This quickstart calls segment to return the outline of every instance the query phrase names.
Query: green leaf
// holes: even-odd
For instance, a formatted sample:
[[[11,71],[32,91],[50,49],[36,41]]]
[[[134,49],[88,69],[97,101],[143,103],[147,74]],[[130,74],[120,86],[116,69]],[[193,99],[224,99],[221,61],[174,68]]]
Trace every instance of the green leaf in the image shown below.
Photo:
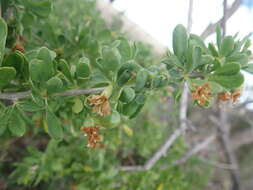
[[[223,87],[229,90],[237,89],[238,88],[242,85],[244,81],[244,76],[240,73],[238,73],[234,75],[212,75],[209,77],[209,81],[213,81],[217,83]]]
[[[47,64],[47,69],[49,70],[50,74],[51,77],[54,71],[53,60],[55,59],[56,55],[56,53],[52,51],[45,47],[41,47],[38,51],[37,55],[37,59],[42,60],[45,64],[46,66]]]
[[[215,47],[214,44],[210,43],[208,45],[208,49],[209,49],[211,53],[214,57],[218,57],[219,56],[218,52]]]
[[[50,13],[52,8],[51,1],[49,0],[42,0],[38,1],[30,0],[26,0],[24,1],[20,1],[25,7],[36,15],[40,17],[44,17],[44,18],[48,16]]]
[[[118,47],[117,47],[120,53],[122,60],[123,63],[131,59],[132,57],[132,53],[131,46],[129,44],[127,39],[123,37],[119,37],[118,39],[120,40],[120,43]]]
[[[106,41],[110,41],[112,38],[111,31],[107,29],[102,29],[104,30],[99,31],[97,35],[97,36],[98,41],[102,41],[100,42]]]
[[[132,73],[128,70],[125,70],[122,74],[118,76],[117,81],[118,85],[121,86],[125,85],[132,77]]]
[[[130,118],[130,119],[135,117],[140,111],[144,105],[146,98],[147,97],[143,94],[138,94],[135,98],[134,100],[127,104],[123,105],[122,113]]]
[[[26,51],[25,56],[28,60],[29,61],[30,61],[37,58],[38,50],[32,50],[27,52]]]
[[[61,140],[63,137],[63,130],[59,120],[58,119],[53,112],[52,112],[48,109],[46,113],[46,123],[48,128],[48,132],[51,137],[56,140]]]
[[[138,71],[136,78],[135,90],[137,91],[137,92],[142,90],[145,86],[146,82],[147,84],[148,78],[148,71],[144,69],[140,69],[142,70]]]
[[[193,89],[197,86],[200,86],[208,82],[206,80],[198,79],[188,79],[187,82],[188,86],[191,90],[195,90]]]
[[[5,110],[1,110],[0,115],[0,136],[6,131],[8,122],[8,118],[6,117],[8,117],[5,112]]]
[[[15,78],[16,74],[16,70],[12,67],[0,67],[0,88],[5,86],[6,85],[12,80]]]
[[[223,92],[224,90],[222,86],[215,82],[209,81],[208,83],[210,84],[211,88],[211,92],[215,94]]]
[[[183,65],[175,55],[172,55],[168,57],[164,62],[166,65],[168,69],[168,65],[171,69],[172,68],[175,66],[181,69],[184,69],[184,66]]]
[[[152,87],[155,88],[160,88],[165,86],[169,83],[168,82],[167,76],[160,74],[161,75],[156,75],[152,81]]]
[[[125,133],[129,136],[133,136],[133,131],[129,126],[125,125],[124,125],[122,127]]]
[[[252,42],[251,44],[251,40],[247,39],[244,45],[242,50],[243,52],[247,51],[250,46],[251,48]]]
[[[129,103],[130,102],[134,99],[135,95],[135,93],[134,89],[130,88],[131,87],[127,87],[123,89],[121,93],[120,98],[119,97],[120,101],[121,101],[125,103]]]
[[[18,105],[21,110],[28,112],[37,112],[43,110],[44,108],[40,106],[33,101],[32,102],[29,98],[29,100],[24,100],[20,102],[18,102]]]
[[[171,78],[176,79],[181,79],[183,77],[182,72],[179,71],[175,69],[171,69],[169,72],[169,76],[170,74]]]
[[[197,35],[193,34],[190,34],[190,40],[193,40],[195,42],[196,46],[201,48],[201,50],[207,54],[209,51],[204,42],[202,38]]]
[[[140,65],[133,61],[128,61],[128,62],[122,65],[119,70],[117,74],[117,82],[119,86],[121,86],[125,85],[128,81],[134,77],[135,77],[136,73],[138,73],[138,72],[142,67]]]
[[[38,51],[37,55],[37,59],[42,60],[44,64],[44,66],[47,70],[47,73],[46,73],[48,78],[52,77],[54,73],[54,71],[53,60],[54,60],[56,56],[55,52],[52,51],[45,47],[41,47]]]
[[[211,55],[202,55],[201,57],[199,66],[204,65],[211,65],[213,63],[214,59]]]
[[[119,113],[117,111],[113,110],[112,111],[110,115],[101,117],[102,116],[95,116],[94,114],[93,118],[95,121],[100,123],[105,127],[113,127],[117,126],[120,122],[121,121],[121,117]]]
[[[233,51],[234,47],[234,40],[232,36],[227,36],[223,41],[221,45],[221,51],[220,49],[221,56],[227,56]]]
[[[55,76],[56,77],[53,77],[46,82],[47,93],[48,92],[50,94],[54,93],[61,92],[63,88],[63,83],[61,79],[59,77]]]
[[[121,119],[120,115],[117,111],[113,110],[111,115],[110,118],[110,122],[112,125],[116,125],[120,123]]]
[[[119,68],[121,64],[121,56],[119,52],[116,48],[104,47],[102,50],[102,60],[100,64],[103,73],[104,71],[106,75],[111,81],[113,79],[114,75],[115,72],[118,71]]]
[[[89,64],[90,62],[88,58],[84,57],[83,56],[80,60],[79,58],[79,61],[76,66],[76,75],[78,78],[82,78],[84,79],[89,77],[90,75],[90,71]]]
[[[22,118],[21,118],[19,114],[15,108],[14,109],[10,114],[11,114],[8,122],[8,128],[14,136],[23,136],[26,130],[26,125]]]
[[[39,92],[32,91],[31,95],[32,97],[32,99],[34,102],[36,104],[40,107],[44,109],[46,105],[45,102],[44,98],[40,95],[42,94],[37,93]]]
[[[48,80],[51,76],[52,72],[49,71],[47,65],[41,60],[37,59],[33,59],[29,64],[29,68],[31,79],[36,82],[41,83],[42,83]]]
[[[187,50],[188,44],[188,35],[186,30],[184,26],[180,24],[176,26],[173,32],[173,48],[174,54],[178,57],[180,61],[184,61],[186,57]]]
[[[249,64],[246,68],[242,69],[250,73],[251,74],[253,74],[253,64]]]
[[[207,69],[210,69],[210,71],[214,71],[222,67],[223,63],[222,64],[222,60],[217,57],[216,57],[213,62],[213,67]]]
[[[74,100],[74,105],[72,107],[72,111],[77,114],[81,112],[82,111],[84,107],[83,102],[79,99],[81,98],[76,97]]]
[[[233,75],[237,74],[240,70],[241,68],[239,63],[228,63],[219,68],[213,73],[216,75]]]
[[[58,63],[58,69],[66,76],[68,80],[72,81],[72,78],[69,65],[68,64],[64,59],[60,59]]]
[[[227,57],[226,58],[226,62],[239,62],[241,65],[242,66],[248,65],[246,64],[249,62],[249,58],[248,55],[239,53],[237,54]]]
[[[178,104],[180,101],[182,94],[182,90],[178,85],[174,90],[172,94],[175,104]]]
[[[24,65],[24,58],[20,52],[16,51],[12,53],[7,56],[6,57],[3,62],[2,65],[2,66],[7,67],[14,67],[18,74],[20,74],[23,69]]]
[[[195,47],[194,49],[193,47],[192,58],[192,64],[191,68],[189,68],[188,72],[191,72],[200,65],[201,61],[201,52],[202,54],[201,49],[200,47]]]
[[[4,55],[4,53],[5,47],[7,35],[7,25],[4,20],[4,18],[3,20],[0,16],[0,66]]]

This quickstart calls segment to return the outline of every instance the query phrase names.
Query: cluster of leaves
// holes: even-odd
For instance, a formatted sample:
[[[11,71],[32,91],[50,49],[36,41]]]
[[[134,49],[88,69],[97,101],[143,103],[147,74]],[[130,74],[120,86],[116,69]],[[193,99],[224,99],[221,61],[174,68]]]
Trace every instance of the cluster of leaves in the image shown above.
[[[12,102],[6,101],[0,102],[0,133],[2,141],[7,141],[17,136],[29,135],[34,137],[45,138],[45,132],[52,138],[43,152],[30,148],[27,156],[20,162],[16,164],[16,169],[12,175],[13,183],[28,185],[38,185],[39,183],[53,181],[52,188],[56,187],[59,181],[64,182],[67,187],[74,185],[73,189],[81,188],[112,189],[120,185],[121,189],[138,188],[143,189],[160,187],[178,189],[189,189],[191,171],[185,173],[182,168],[175,169],[177,175],[165,169],[159,179],[155,171],[143,172],[136,174],[130,174],[120,177],[119,172],[111,163],[119,162],[115,154],[102,150],[84,151],[85,139],[80,132],[81,126],[101,126],[108,129],[103,132],[105,145],[114,152],[118,152],[121,145],[120,140],[121,126],[138,115],[151,94],[158,89],[169,86],[174,90],[173,95],[176,101],[180,100],[181,84],[186,81],[191,91],[196,93],[197,87],[209,83],[204,104],[199,101],[203,94],[201,90],[197,95],[196,103],[205,106],[209,105],[211,97],[224,92],[232,92],[240,88],[243,83],[243,76],[240,72],[241,69],[250,71],[251,67],[248,63],[249,52],[248,48],[250,44],[248,37],[242,40],[236,40],[236,36],[229,36],[221,40],[221,30],[217,27],[217,45],[210,44],[207,48],[202,39],[196,35],[188,34],[186,30],[182,25],[178,25],[173,32],[173,53],[169,52],[162,62],[158,64],[151,64],[149,53],[141,44],[129,42],[125,37],[105,28],[105,24],[94,7],[95,1],[79,1],[65,0],[53,2],[49,0],[34,1],[30,0],[2,0],[1,5],[3,18],[0,18],[0,87],[1,93],[8,93],[29,92],[29,97],[18,98]],[[154,129],[140,126],[142,137],[138,134],[136,141],[145,141],[155,138]],[[94,95],[75,93],[87,88],[103,90],[95,98]],[[141,163],[152,153],[150,148],[137,155]],[[133,131],[125,124],[122,129],[131,137]],[[165,138],[161,135],[157,135],[158,143]],[[69,14],[67,22],[61,21]],[[128,145],[134,149],[135,145],[128,142]],[[155,133],[159,134],[160,127]]]
[[[25,132],[25,121],[30,119],[26,117],[25,112],[36,112],[37,117],[41,118],[45,130],[53,138],[59,140],[70,131],[69,127],[63,128],[62,123],[68,123],[66,126],[73,124],[77,129],[84,125],[101,125],[104,127],[111,127],[119,124],[122,119],[135,117],[144,105],[148,91],[157,88],[162,87],[168,84],[168,76],[165,69],[158,66],[152,66],[145,68],[136,62],[136,58],[138,55],[138,48],[136,44],[130,44],[126,38],[120,36],[112,39],[112,33],[108,30],[104,29],[95,34],[99,41],[92,40],[94,44],[88,44],[91,49],[92,54],[88,51],[84,53],[79,51],[80,55],[71,60],[71,63],[67,62],[63,55],[51,50],[46,47],[42,47],[23,52],[13,48],[4,54],[0,69],[1,75],[1,88],[2,92],[18,92],[27,90],[31,91],[31,97],[27,99],[14,101],[13,105],[6,107],[2,105],[2,120],[1,135],[8,129],[13,135],[22,136]],[[68,90],[88,88],[95,88],[98,87],[104,87],[103,95],[110,99],[110,110],[109,115],[104,113],[99,114],[92,112],[92,107],[87,100],[85,95],[64,98],[59,94]],[[48,10],[48,3],[42,4],[32,4],[20,2],[23,9],[32,9],[29,11],[25,11],[21,17],[21,24],[26,21],[28,12],[31,15],[39,7],[46,6],[39,11]],[[87,31],[86,25],[78,36],[73,37],[78,38],[76,46],[85,50],[87,49],[78,43],[87,45],[86,40],[91,43],[87,36],[82,36],[91,31]],[[4,20],[1,19],[2,40],[3,38],[2,46],[4,47],[7,36],[7,26]],[[32,15],[43,17],[50,12],[42,12]],[[58,49],[62,48],[57,42],[49,46]],[[58,35],[61,40],[69,37],[67,35]],[[34,31],[47,36],[44,31]],[[51,38],[57,35],[50,33]],[[15,43],[23,44],[17,40]],[[84,124],[85,120],[90,121]],[[73,36],[74,31],[71,31]]]
[[[219,26],[217,27],[216,32],[217,39],[216,44],[210,43],[206,46],[203,40],[198,36],[194,34],[188,34],[184,27],[182,25],[178,25],[173,32],[173,48],[174,54],[169,53],[167,58],[164,61],[171,77],[176,82],[181,82],[186,81],[190,90],[193,92],[197,92],[198,97],[195,98],[195,103],[199,104],[203,106],[208,106],[210,103],[210,98],[220,93],[233,92],[241,88],[244,82],[244,77],[240,70],[250,71],[252,66],[249,62],[249,57],[252,53],[249,49],[251,43],[249,39],[250,35],[241,40],[236,40],[237,35],[233,36],[228,36],[222,39],[221,34],[221,30]],[[206,95],[198,88],[206,84],[207,89],[210,93],[210,97],[206,96],[206,101],[202,102],[201,99],[201,95]],[[176,94],[176,97],[181,95]]]

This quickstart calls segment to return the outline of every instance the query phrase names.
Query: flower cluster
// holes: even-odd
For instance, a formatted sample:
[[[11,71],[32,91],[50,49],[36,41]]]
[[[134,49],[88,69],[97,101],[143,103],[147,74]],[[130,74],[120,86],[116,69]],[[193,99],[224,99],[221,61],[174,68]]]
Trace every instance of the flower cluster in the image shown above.
[[[241,91],[242,90],[238,89],[233,92],[232,93],[228,92],[218,94],[218,100],[221,101],[225,101],[232,100],[233,103],[239,102],[238,101],[241,95]]]
[[[23,47],[24,39],[20,36],[18,36],[16,40],[16,43],[13,45],[12,50],[12,51],[16,51],[17,50],[23,53],[25,52],[24,45]]]
[[[192,98],[197,101],[199,105],[204,105],[210,101],[211,96],[211,92],[210,90],[211,88],[209,83],[205,83],[205,84],[199,86],[195,86],[194,89],[194,91],[192,93]]]
[[[100,134],[99,133],[100,127],[98,126],[91,126],[89,127],[81,127],[81,131],[84,132],[85,137],[86,136],[88,136],[88,142],[87,147],[94,148],[101,148],[104,146],[101,143],[101,141],[102,139]]]
[[[109,100],[107,96],[103,94],[99,95],[93,95],[87,99],[92,107],[92,110],[93,112],[98,114],[102,116],[107,115],[111,114],[110,113],[110,107]]]

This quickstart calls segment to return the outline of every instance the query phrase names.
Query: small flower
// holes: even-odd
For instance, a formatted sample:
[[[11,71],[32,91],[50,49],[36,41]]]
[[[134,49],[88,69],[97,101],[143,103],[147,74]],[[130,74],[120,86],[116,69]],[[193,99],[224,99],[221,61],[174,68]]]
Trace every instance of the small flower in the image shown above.
[[[104,146],[100,143],[102,139],[99,133],[100,127],[98,126],[91,126],[89,127],[81,127],[81,131],[84,132],[84,136],[88,136],[88,142],[87,147],[92,148],[101,148]]]
[[[224,92],[226,93],[219,93],[217,97],[219,101],[227,101],[231,99],[231,94],[228,92]]]
[[[111,114],[110,113],[110,109],[111,111],[110,107],[109,100],[107,96],[103,94],[99,95],[93,95],[87,99],[92,107],[92,110],[93,112],[98,114],[102,116],[107,115]]]
[[[236,103],[239,99],[241,95],[241,91],[242,90],[238,89],[237,90],[231,93],[227,92],[226,93],[222,93],[218,94],[218,100],[221,101],[225,101],[232,100],[233,103]]]
[[[233,103],[237,103],[238,102],[241,95],[241,90],[239,89],[235,90],[231,95],[232,101]]]
[[[16,39],[16,41],[12,48],[12,51],[16,51],[17,50],[23,53],[25,52],[25,49],[23,45],[24,41],[24,39],[20,36],[19,35]]]
[[[16,44],[12,47],[12,51],[16,51],[17,50],[23,53],[25,52],[24,46],[22,46],[22,45],[18,43]]]
[[[204,84],[199,86],[195,86],[194,88],[195,88],[194,92],[192,94],[192,98],[198,102],[198,104],[203,105],[204,105],[209,102],[209,101],[211,97],[210,85],[207,83]]]

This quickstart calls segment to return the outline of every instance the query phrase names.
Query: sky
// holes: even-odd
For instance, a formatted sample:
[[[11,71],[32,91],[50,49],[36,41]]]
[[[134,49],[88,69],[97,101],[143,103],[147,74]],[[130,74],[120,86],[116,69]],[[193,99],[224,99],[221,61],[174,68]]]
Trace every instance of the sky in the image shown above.
[[[137,24],[161,43],[171,48],[172,46],[172,33],[175,26],[180,23],[187,26],[187,21],[189,0],[114,0],[113,7],[122,12],[131,20]],[[191,32],[200,35],[210,22],[214,23],[222,17],[223,13],[223,0],[194,0],[193,5],[192,28]],[[238,38],[242,38],[251,32],[253,32],[253,0],[244,0],[244,2],[233,16],[227,21],[227,35],[233,35],[238,32],[239,32]],[[243,88],[248,88],[253,86],[253,76],[246,73],[245,78],[246,84]],[[251,93],[249,91],[244,93],[243,99],[249,98]],[[208,41],[215,41],[215,34],[206,39]],[[233,0],[228,0],[228,7],[235,1]],[[253,47],[251,49],[253,53]]]
[[[175,26],[180,23],[186,26],[187,24],[187,19],[189,0],[115,0],[113,6],[118,10],[124,12],[125,15],[141,27],[150,34],[161,43],[170,47],[171,47],[172,31]],[[201,34],[210,22],[215,22],[222,17],[223,8],[222,5],[223,0],[194,0],[193,9],[193,18],[192,33]],[[243,37],[253,30],[253,9],[250,10],[246,5],[252,5],[253,0],[245,0],[245,4],[241,6],[237,12],[231,17],[227,24],[227,35],[234,34],[239,31],[240,31],[239,37]],[[228,0],[228,4],[231,5],[233,2],[233,0]]]

